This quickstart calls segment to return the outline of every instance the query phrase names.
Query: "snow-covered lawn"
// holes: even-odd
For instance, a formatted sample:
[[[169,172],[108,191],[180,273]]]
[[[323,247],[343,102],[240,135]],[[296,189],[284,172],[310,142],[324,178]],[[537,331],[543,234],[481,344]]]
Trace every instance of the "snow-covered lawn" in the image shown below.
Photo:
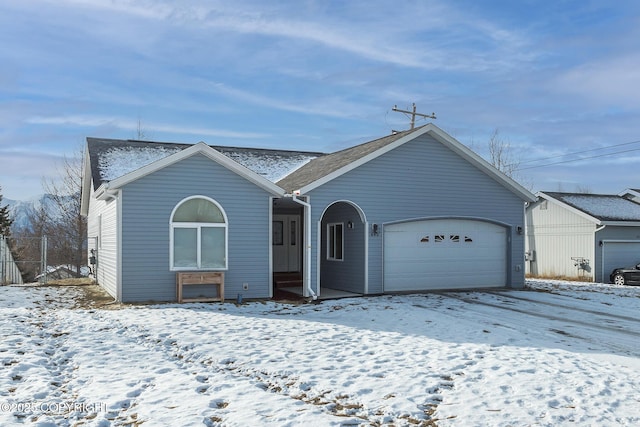
[[[530,291],[474,292],[368,297],[299,305],[270,302],[198,304],[76,308],[87,287],[0,286],[0,364],[0,425],[34,425],[253,426],[409,425],[468,426],[640,425],[640,288],[609,285],[529,280]]]

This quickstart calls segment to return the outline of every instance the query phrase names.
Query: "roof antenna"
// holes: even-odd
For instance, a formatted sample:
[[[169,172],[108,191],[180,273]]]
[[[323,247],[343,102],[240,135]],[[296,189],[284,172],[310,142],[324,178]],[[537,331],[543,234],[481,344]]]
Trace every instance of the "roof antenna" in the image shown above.
[[[397,108],[397,104],[396,106],[395,104],[391,111],[404,113],[406,115],[411,115],[411,128],[409,129],[414,129],[415,127],[415,120],[416,116],[421,116],[419,117],[427,118],[436,119],[436,117],[435,113],[429,114],[431,115],[419,113],[416,112],[416,105],[414,102],[412,105],[412,111],[402,110]]]

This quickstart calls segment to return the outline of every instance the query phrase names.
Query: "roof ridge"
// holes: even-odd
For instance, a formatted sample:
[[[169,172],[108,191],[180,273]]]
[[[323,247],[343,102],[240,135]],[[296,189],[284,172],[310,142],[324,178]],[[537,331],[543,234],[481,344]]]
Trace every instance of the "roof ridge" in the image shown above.
[[[289,191],[297,190],[350,164],[362,158],[419,130],[428,125],[424,125],[417,128],[395,133],[388,135],[318,157],[279,180],[277,184]]]
[[[227,145],[211,144],[201,141],[195,143],[181,142],[159,141],[128,139],[103,138],[93,137],[87,137],[87,142],[94,144],[110,144],[115,143],[121,145],[131,144],[138,146],[146,145],[151,146],[155,145],[162,146],[182,147],[187,148],[200,142],[202,142],[212,148],[219,150],[249,150],[259,152],[270,152],[304,154],[319,156],[329,154],[325,152],[288,149],[255,147],[247,146],[247,147]]]
[[[327,155],[332,155],[337,154],[360,147],[378,142],[383,139],[391,137],[396,137],[403,136],[410,133],[415,131],[427,125],[423,125],[412,129],[401,131],[392,131],[392,133],[372,140],[369,140],[353,146],[347,147],[338,151],[327,153]]]
[[[569,192],[564,192],[544,191],[540,191],[540,193],[543,193],[549,195],[561,195],[584,196],[607,197],[612,197],[623,198],[623,197],[617,194],[592,193]]]

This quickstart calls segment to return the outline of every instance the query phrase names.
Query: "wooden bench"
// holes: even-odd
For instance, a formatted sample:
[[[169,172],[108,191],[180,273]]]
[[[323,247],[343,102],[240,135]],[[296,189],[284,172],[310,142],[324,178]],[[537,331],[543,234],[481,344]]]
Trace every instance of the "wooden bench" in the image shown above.
[[[217,301],[224,302],[224,272],[178,272],[176,275],[177,299],[179,303],[186,302],[202,302]],[[183,286],[187,286],[189,285],[212,285],[217,287],[217,297],[212,297],[183,298]]]

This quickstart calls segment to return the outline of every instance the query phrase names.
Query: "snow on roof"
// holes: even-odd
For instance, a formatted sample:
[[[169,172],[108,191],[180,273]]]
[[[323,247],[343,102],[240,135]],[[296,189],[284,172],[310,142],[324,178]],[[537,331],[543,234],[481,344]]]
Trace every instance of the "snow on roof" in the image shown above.
[[[93,163],[94,185],[98,186],[104,182],[113,180],[190,147],[190,144],[166,143],[161,143],[142,141],[131,141],[88,138],[90,154]],[[324,154],[317,152],[309,152],[252,148],[217,146],[210,146],[236,162],[271,181],[276,182],[307,163]]]
[[[634,202],[616,195],[572,194],[574,193],[545,193],[588,214],[601,220],[617,221],[640,221],[640,204]]]
[[[214,147],[223,154],[240,164],[273,182],[278,181],[307,163],[313,159],[318,157],[318,153],[290,152],[286,156],[281,153],[268,151],[267,153],[254,151],[243,151],[218,147]]]
[[[98,164],[103,181],[110,181],[166,157],[181,151],[184,147],[179,146],[175,147],[167,147],[163,146],[155,147],[150,145],[149,147],[140,148],[126,147],[114,147],[106,151],[99,157]]]

